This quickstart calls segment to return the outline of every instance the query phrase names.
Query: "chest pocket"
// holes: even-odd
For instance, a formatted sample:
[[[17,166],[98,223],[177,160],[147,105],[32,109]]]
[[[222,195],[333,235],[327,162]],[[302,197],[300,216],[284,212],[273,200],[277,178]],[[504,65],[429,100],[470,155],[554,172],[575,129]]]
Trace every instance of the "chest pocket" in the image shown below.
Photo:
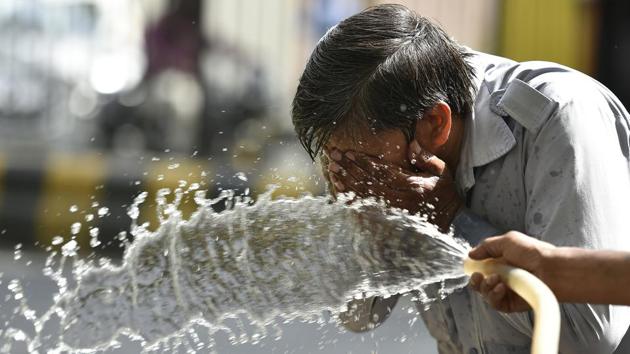
[[[505,89],[498,90],[492,93],[490,97],[490,109],[495,113],[503,117],[510,117],[516,121],[532,133],[536,134],[540,128],[556,110],[558,106],[556,102],[545,95],[528,84],[518,79],[515,79],[509,83]]]

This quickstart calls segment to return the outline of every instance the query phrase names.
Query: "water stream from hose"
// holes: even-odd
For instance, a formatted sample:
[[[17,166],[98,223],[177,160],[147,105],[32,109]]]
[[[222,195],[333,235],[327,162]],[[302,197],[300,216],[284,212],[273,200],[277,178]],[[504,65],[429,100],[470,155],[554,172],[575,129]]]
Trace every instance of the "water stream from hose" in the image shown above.
[[[267,328],[280,321],[319,318],[325,313],[335,315],[345,310],[348,300],[374,295],[383,296],[418,291],[422,302],[427,304],[436,299],[421,292],[429,284],[441,286],[437,297],[444,296],[466,284],[463,265],[469,246],[462,241],[442,233],[421,218],[402,211],[387,209],[375,201],[363,200],[350,203],[347,196],[334,202],[325,197],[306,196],[298,199],[272,199],[270,190],[255,201],[226,192],[216,199],[206,199],[203,192],[197,191],[195,199],[199,209],[185,221],[178,207],[183,191],[177,190],[173,204],[164,203],[164,193],[158,194],[161,218],[159,228],[153,232],[136,223],[139,207],[146,197],[146,193],[140,195],[129,209],[134,240],[127,248],[121,265],[102,264],[98,266],[77,261],[72,241],[63,246],[61,261],[47,266],[44,272],[57,282],[59,290],[50,309],[38,317],[24,302],[21,308],[22,315],[33,323],[33,334],[9,327],[0,336],[7,342],[21,340],[27,343],[30,351],[49,352],[88,352],[109,347],[122,334],[141,339],[145,349],[156,348],[162,341],[182,335],[192,324],[207,327],[209,332],[226,331],[234,341],[242,340],[243,328],[234,328],[229,319],[248,318],[254,331],[246,337],[254,341],[267,335]],[[76,260],[70,280],[63,272],[66,258]],[[212,206],[226,199],[230,207],[218,213]],[[43,336],[51,326],[58,331],[59,336]],[[10,352],[10,345],[5,345],[0,351]]]

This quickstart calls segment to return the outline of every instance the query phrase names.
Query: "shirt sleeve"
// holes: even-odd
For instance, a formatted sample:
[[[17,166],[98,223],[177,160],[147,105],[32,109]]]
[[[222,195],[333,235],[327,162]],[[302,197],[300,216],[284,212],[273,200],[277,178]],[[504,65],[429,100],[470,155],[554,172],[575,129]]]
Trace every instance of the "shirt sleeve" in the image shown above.
[[[467,208],[462,208],[457,213],[451,224],[454,236],[464,239],[473,247],[480,243],[484,239],[493,236],[499,235],[503,233],[496,227],[481,217],[477,215]]]
[[[561,87],[548,87],[547,91],[560,102],[558,109],[535,133],[527,133],[526,163],[524,180],[527,197],[527,208],[525,218],[525,233],[556,245],[600,249],[628,249],[630,237],[626,228],[628,215],[627,202],[630,196],[630,181],[627,151],[628,141],[621,138],[627,135],[628,119],[626,110],[614,109],[619,105],[614,97],[595,85],[568,81]],[[561,304],[562,325],[560,347],[560,352],[583,353],[612,353],[621,341],[630,323],[630,313],[627,308],[616,306],[581,304]],[[567,91],[571,97],[569,101],[561,102]]]
[[[387,298],[377,297],[371,297],[364,299],[350,301],[347,305],[348,310],[339,314],[339,318],[343,326],[349,330],[358,333],[368,331],[381,325],[388,318],[396,304],[400,295],[394,295]]]

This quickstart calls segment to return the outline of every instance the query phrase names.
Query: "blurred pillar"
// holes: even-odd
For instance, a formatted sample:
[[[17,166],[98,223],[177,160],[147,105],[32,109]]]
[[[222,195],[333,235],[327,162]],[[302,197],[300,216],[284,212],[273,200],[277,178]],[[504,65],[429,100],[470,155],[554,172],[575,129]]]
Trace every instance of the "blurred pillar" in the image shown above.
[[[537,60],[545,60],[560,63],[587,73],[592,73],[594,69],[594,49],[596,11],[592,1],[580,0],[505,0],[503,4],[500,47],[500,54],[518,61]]]
[[[597,72],[598,79],[614,92],[621,100],[625,104],[626,108],[630,108],[630,64],[630,22],[630,2],[627,0],[608,0],[600,2],[601,10],[601,22],[599,40],[599,47],[597,51],[599,54]]]
[[[498,18],[501,1],[497,0],[399,0],[395,3],[402,4],[412,9],[422,16],[432,19],[439,24],[456,40],[461,44],[468,46],[473,49],[492,53],[496,52]],[[371,0],[367,2],[372,5],[391,3],[391,0]]]

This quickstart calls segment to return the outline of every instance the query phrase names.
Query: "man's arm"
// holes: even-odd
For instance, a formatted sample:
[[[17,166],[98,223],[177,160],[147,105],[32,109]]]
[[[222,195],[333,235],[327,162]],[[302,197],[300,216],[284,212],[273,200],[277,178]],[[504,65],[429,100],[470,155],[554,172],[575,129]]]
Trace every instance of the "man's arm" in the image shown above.
[[[598,251],[575,248],[557,248],[549,254],[545,261],[544,267],[548,269],[548,279],[556,279],[551,287],[561,300],[567,302],[630,305],[630,289],[620,284],[628,284],[630,280],[630,254],[626,252],[614,251]]]
[[[511,265],[527,270],[545,282],[561,302],[611,304],[630,305],[630,289],[619,285],[630,282],[630,253],[618,251],[600,251],[566,247],[557,247],[512,230],[504,235],[488,238],[470,252],[469,256],[474,259],[499,258]],[[519,310],[527,308],[518,308],[510,301],[515,300],[506,285],[494,277],[483,278],[482,274],[475,274],[471,279],[471,285],[484,296],[495,309],[510,313],[510,309]]]

